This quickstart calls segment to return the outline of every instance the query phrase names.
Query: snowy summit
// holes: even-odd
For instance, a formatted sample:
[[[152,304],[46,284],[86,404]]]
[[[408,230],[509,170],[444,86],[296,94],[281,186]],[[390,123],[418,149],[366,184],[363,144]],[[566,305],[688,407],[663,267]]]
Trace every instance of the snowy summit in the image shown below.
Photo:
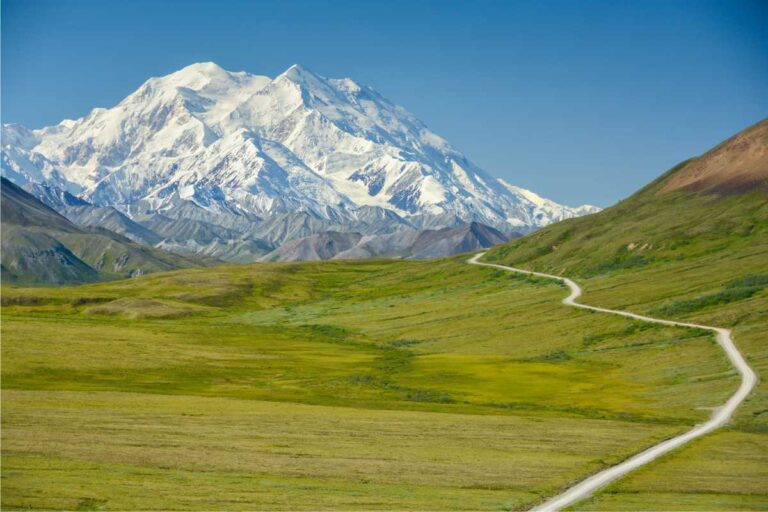
[[[374,212],[381,217],[396,216],[415,227],[441,227],[476,221],[508,231],[527,231],[556,221],[598,210],[594,207],[569,208],[486,174],[450,144],[401,107],[395,105],[372,89],[348,79],[328,79],[296,64],[275,78],[228,71],[211,62],[191,65],[169,75],[151,79],[111,109],[96,108],[84,117],[33,131],[17,125],[3,125],[2,174],[21,186],[36,183],[58,188],[99,206],[113,206],[131,216],[138,212],[154,212],[175,218],[192,206],[214,214],[254,215],[262,219],[277,213],[299,212],[338,223]]]

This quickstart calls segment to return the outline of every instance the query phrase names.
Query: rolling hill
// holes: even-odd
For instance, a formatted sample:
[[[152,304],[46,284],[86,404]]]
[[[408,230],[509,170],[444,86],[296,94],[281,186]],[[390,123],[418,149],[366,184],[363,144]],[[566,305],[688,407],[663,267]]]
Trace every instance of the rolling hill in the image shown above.
[[[760,121],[697,158],[681,163],[621,203],[589,217],[565,221],[490,250],[485,259],[528,269],[566,275],[579,281],[586,292],[584,303],[660,317],[732,328],[735,341],[762,380],[740,409],[729,427],[672,454],[624,479],[578,508],[607,510],[664,509],[752,509],[764,506],[768,496],[767,459],[757,453],[768,453],[768,347],[764,333],[768,332],[768,120]],[[762,485],[739,483],[746,473],[763,475]],[[761,506],[749,500],[759,495]]]
[[[529,265],[533,268],[576,276],[590,277],[614,270],[635,270],[718,254],[724,257],[746,250],[764,248],[768,229],[768,119],[745,130],[701,156],[679,164],[630,197],[599,213],[579,219],[567,220],[490,251],[487,259]]]
[[[706,333],[575,311],[559,304],[565,289],[547,282],[468,265],[465,257],[428,261],[370,259],[236,265],[153,274],[134,279],[66,288],[3,288],[3,508],[218,509],[323,509],[476,510],[525,509],[577,479],[701,421],[726,394],[735,377]]]
[[[0,189],[2,193],[2,278],[4,282],[47,284],[81,283],[103,279],[132,277],[148,273],[197,266],[205,263],[203,259],[179,256],[138,244],[118,234],[102,228],[89,228],[76,225],[3,177]]]

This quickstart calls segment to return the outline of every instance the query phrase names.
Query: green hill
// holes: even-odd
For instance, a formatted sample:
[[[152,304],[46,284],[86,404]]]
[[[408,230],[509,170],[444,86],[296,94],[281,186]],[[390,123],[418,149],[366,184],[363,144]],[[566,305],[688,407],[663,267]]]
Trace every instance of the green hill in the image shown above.
[[[760,384],[737,413],[731,427],[699,441],[626,478],[600,496],[575,508],[618,509],[724,509],[755,508],[748,496],[761,496],[759,509],[768,506],[768,459],[763,455],[768,445],[768,277],[768,121],[763,121],[747,129],[698,158],[681,163],[626,200],[596,214],[555,224],[521,239],[491,249],[484,260],[565,275],[577,279],[584,286],[586,303],[659,316],[733,328],[736,343],[762,378]],[[762,476],[761,485],[736,485],[745,472]]]
[[[719,255],[728,258],[735,254],[764,252],[768,241],[768,119],[742,132],[700,157],[681,163],[641,190],[614,206],[596,214],[557,223],[518,240],[496,247],[488,253],[486,259],[527,265],[533,268],[582,277],[590,277],[626,270],[636,271],[644,268]],[[732,274],[739,274],[739,265],[732,265]],[[745,168],[750,172],[736,172]],[[744,152],[752,158],[746,160]]]
[[[34,284],[70,284],[129,277],[154,272],[199,266],[205,263],[202,259],[177,255],[135,243],[124,237],[106,229],[81,227],[76,225],[3,177],[0,187],[2,211],[2,278],[5,283]]]

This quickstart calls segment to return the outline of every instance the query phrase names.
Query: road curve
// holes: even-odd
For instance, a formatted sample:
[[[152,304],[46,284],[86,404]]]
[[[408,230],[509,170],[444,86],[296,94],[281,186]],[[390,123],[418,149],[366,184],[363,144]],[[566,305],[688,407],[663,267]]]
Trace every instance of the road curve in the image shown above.
[[[654,318],[633,313],[580,304],[575,301],[582,293],[581,288],[572,280],[564,277],[525,270],[497,264],[485,263],[478,261],[485,253],[479,253],[469,259],[468,263],[557,280],[566,284],[570,290],[570,295],[561,301],[567,305],[594,311],[618,315],[644,321],[667,325],[698,328],[714,332],[718,343],[724,350],[733,365],[741,375],[741,383],[737,391],[730,397],[726,403],[714,410],[709,420],[684,433],[666,440],[647,449],[614,466],[601,471],[570,487],[560,494],[535,507],[533,512],[545,512],[556,511],[576,503],[590,496],[599,489],[641,466],[648,463],[673,450],[726,424],[737,408],[751,392],[757,381],[756,375],[734,344],[730,330],[723,328]]]

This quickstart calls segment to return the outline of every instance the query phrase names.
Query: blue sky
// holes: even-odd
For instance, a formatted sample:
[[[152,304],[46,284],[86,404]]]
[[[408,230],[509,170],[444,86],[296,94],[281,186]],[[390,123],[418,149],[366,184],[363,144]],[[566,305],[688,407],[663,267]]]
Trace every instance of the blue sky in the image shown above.
[[[34,128],[85,115],[91,108],[113,106],[149,77],[166,74],[193,62],[214,61],[225,68],[275,76],[296,62],[328,77],[351,77],[407,108],[490,173],[567,204],[591,203],[605,206],[621,199],[679,161],[703,151],[768,114],[768,1],[620,1],[322,1],[82,0],[2,0],[2,119]]]

